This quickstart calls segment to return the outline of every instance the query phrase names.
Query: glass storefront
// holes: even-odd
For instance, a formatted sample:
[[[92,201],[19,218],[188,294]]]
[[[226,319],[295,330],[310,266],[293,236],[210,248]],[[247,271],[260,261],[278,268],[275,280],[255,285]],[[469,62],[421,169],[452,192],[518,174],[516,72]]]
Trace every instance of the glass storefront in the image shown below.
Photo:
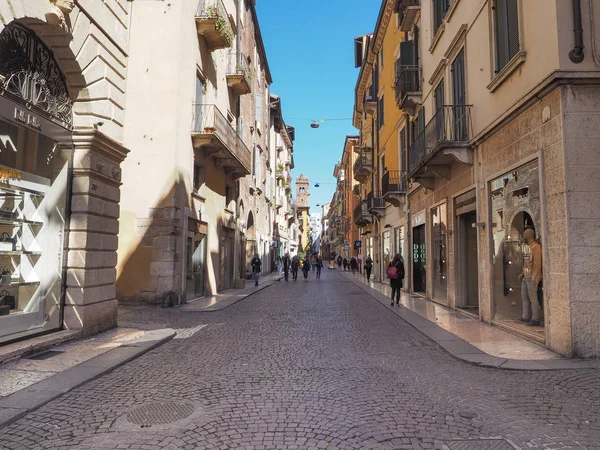
[[[23,127],[0,119],[0,343],[49,330],[58,329],[61,324],[63,284],[62,280],[67,191],[68,187],[68,165],[64,151],[56,142],[30,127]]]
[[[190,219],[187,220],[199,230],[190,229],[187,234],[186,249],[187,258],[186,271],[186,300],[190,301],[205,295],[206,262],[207,240],[207,236],[202,228],[206,226]]]
[[[447,302],[447,212],[446,203],[430,210],[431,224],[432,266],[432,299],[440,301]]]
[[[541,208],[539,184],[539,175],[537,161],[534,161],[490,182],[490,205],[492,216],[493,262],[493,316],[495,320],[519,322],[521,318],[530,319],[534,316],[539,320],[543,308],[541,271],[542,267],[541,254]]]
[[[394,256],[391,253],[392,249],[391,244],[391,231],[384,231],[382,238],[382,253],[384,272],[384,277],[387,277],[387,271],[386,269]]]
[[[394,255],[399,254],[403,261],[406,265],[406,258],[405,249],[406,245],[405,240],[405,228],[402,226],[394,229]]]

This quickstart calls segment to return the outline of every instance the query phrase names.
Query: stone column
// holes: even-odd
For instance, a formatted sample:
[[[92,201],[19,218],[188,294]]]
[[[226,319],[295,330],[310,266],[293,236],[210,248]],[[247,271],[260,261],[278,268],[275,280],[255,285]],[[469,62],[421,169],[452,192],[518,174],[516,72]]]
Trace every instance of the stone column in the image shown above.
[[[120,166],[128,152],[122,145],[95,129],[74,131],[73,138],[73,174],[71,198],[71,213],[67,241],[66,261],[67,271],[64,325],[66,329],[83,329],[86,334],[93,334],[116,326],[118,304],[115,291],[119,223],[121,172]]]

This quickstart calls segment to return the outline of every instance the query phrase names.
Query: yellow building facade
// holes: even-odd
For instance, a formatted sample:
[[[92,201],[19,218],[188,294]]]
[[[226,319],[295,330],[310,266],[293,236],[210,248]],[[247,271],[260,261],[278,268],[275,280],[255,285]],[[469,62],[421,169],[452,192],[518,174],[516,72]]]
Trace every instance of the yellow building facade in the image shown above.
[[[600,185],[598,152],[600,121],[600,32],[600,6],[594,10],[594,3],[559,0],[430,0],[384,0],[373,34],[355,40],[357,64],[361,69],[355,92],[354,124],[360,131],[359,164],[354,166],[354,175],[360,182],[359,194],[366,207],[354,215],[366,253],[372,253],[380,279],[393,252],[403,254],[406,268],[405,288],[419,296],[536,341],[564,355],[594,356],[600,354],[600,298],[597,287],[600,280],[599,248],[600,210],[596,206]]]

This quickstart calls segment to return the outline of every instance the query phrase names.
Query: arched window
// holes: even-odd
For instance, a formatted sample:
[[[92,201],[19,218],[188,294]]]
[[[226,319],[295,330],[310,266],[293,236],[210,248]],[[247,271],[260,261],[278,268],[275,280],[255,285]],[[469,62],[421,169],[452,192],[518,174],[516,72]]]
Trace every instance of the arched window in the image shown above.
[[[40,112],[68,128],[72,128],[72,103],[70,99],[65,79],[52,53],[34,32],[17,23],[10,23],[0,34],[0,94],[24,105],[28,108]]]

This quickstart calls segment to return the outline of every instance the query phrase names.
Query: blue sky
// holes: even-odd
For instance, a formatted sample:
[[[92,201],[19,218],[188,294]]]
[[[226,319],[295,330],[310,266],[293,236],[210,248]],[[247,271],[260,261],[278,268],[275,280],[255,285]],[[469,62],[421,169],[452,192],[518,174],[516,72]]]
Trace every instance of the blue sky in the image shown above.
[[[341,155],[346,134],[358,134],[350,120],[322,122],[319,129],[312,129],[308,119],[351,118],[354,104],[354,91],[359,69],[354,68],[353,38],[373,31],[381,2],[373,0],[362,1],[356,0],[257,0],[256,6],[267,55],[274,82],[271,87],[271,92],[281,97],[285,122],[296,127],[296,139],[294,147],[295,168],[293,172],[294,179],[303,173],[311,180],[310,199],[311,212],[320,212],[320,208],[315,205],[330,202],[335,186],[335,180],[332,175],[334,166]],[[320,188],[313,187],[315,182],[322,183]]]

